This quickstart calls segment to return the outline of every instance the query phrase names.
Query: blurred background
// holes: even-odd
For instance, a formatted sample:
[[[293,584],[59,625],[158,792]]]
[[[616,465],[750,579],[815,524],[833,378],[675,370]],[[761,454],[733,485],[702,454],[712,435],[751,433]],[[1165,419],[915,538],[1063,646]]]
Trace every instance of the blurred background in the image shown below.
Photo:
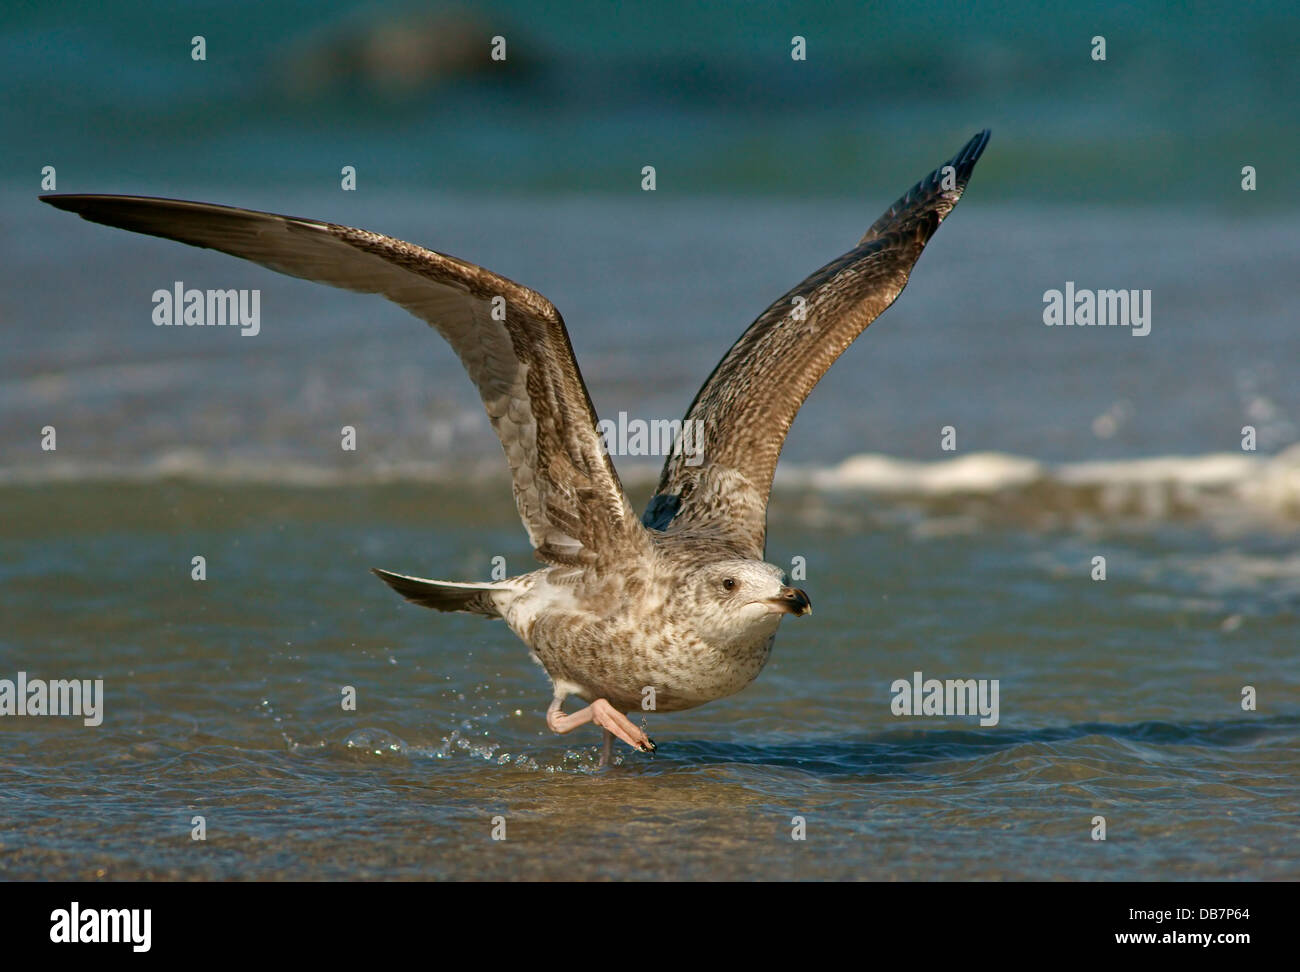
[[[0,18],[0,677],[105,677],[105,724],[0,718],[0,875],[12,877],[1296,877],[1300,440],[1297,201],[1300,9],[1294,4],[1004,2],[539,4],[119,3],[5,4]],[[889,204],[986,126],[994,133],[962,201],[927,248],[903,297],[841,358],[798,416],[778,476],[767,557],[785,567],[803,557],[817,616],[784,628],[767,671],[741,696],[650,724],[661,753],[594,774],[596,737],[545,732],[546,682],[504,627],[406,606],[365,572],[372,565],[425,576],[481,580],[501,555],[514,573],[534,567],[494,436],[460,364],[429,330],[385,302],[279,276],[234,259],[83,222],[38,203],[43,167],[54,166],[58,192],[117,192],[199,199],[363,226],[477,262],[546,294],[565,315],[580,364],[602,417],[678,418],[725,349],[774,298],[850,247]],[[1002,679],[1001,725],[892,717],[888,685],[914,673]],[[174,285],[261,290],[261,332],[153,326],[151,293]],[[1043,326],[1043,294],[1066,286],[1151,290],[1152,332]],[[649,497],[659,460],[616,457],[637,508]],[[489,812],[510,813],[512,841],[484,850]],[[788,841],[792,812],[815,821],[814,843]],[[207,813],[213,838],[201,848],[188,838],[192,813]],[[1094,813],[1112,820],[1105,848],[1088,837]],[[360,711],[339,712],[341,684],[360,688]],[[357,428],[358,450],[339,449],[341,426]],[[193,556],[207,557],[208,581],[190,579]],[[956,454],[940,450],[942,427],[956,428]],[[1245,684],[1259,689],[1258,710],[1240,707]],[[356,191],[341,191],[342,167],[356,167]]]
[[[997,450],[1046,461],[1239,451],[1241,425],[1254,424],[1262,452],[1275,454],[1296,441],[1300,387],[1286,372],[1299,347],[1290,282],[1300,245],[1292,218],[1300,16],[1292,4],[1216,5],[1001,3],[662,5],[609,8],[579,4],[232,4],[175,8],[160,3],[7,8],[0,23],[5,234],[0,267],[5,423],[0,473],[40,475],[81,462],[125,472],[143,463],[212,461],[338,468],[348,458],[316,447],[317,428],[342,410],[367,423],[368,470],[444,458],[497,460],[496,445],[454,358],[390,307],[64,218],[34,203],[43,166],[55,166],[58,191],[136,192],[284,211],[383,231],[480,263],[543,292],[562,309],[601,414],[677,418],[722,351],[773,298],[850,246],[889,203],[986,125],[995,135],[960,213],[920,264],[913,291],[819,388],[790,441],[788,458],[818,465],[861,451],[937,459],[938,425],[960,424],[960,450]],[[185,278],[188,287],[262,287],[265,324],[252,352],[226,332],[174,335],[146,326],[149,293]],[[1078,287],[1152,289],[1153,335],[1048,329],[1041,324],[1043,293],[1071,281]],[[46,424],[52,412],[74,416],[85,438],[58,458],[33,452],[30,423]],[[641,191],[642,166],[656,167],[657,190]],[[357,191],[340,190],[343,166],[355,166]],[[806,38],[807,61],[791,59],[793,36]],[[1243,166],[1256,169],[1258,189],[1242,191]],[[1106,38],[1106,61],[1093,61],[1093,36]],[[206,61],[191,59],[192,37],[204,37]],[[506,61],[490,60],[495,36],[504,37]]]

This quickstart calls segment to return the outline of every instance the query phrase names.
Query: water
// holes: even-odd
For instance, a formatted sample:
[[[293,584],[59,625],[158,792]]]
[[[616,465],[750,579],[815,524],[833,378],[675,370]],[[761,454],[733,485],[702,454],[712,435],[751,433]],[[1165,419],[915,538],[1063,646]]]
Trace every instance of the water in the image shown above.
[[[1300,406],[1293,284],[1300,234],[1286,178],[1296,147],[1293,51],[1300,18],[1283,4],[1167,22],[1155,7],[1112,11],[1104,29],[1066,8],[1014,7],[981,18],[938,3],[891,12],[757,10],[739,27],[716,11],[587,20],[501,5],[520,73],[387,86],[362,72],[347,90],[302,81],[302,51],[331,50],[303,10],[243,3],[237,42],[220,20],[175,25],[177,38],[205,31],[216,55],[199,67],[164,47],[152,5],[124,4],[115,16],[7,11],[0,20],[1,124],[10,135],[0,187],[0,678],[103,678],[105,720],[0,717],[0,876],[7,878],[1296,878],[1300,692],[1296,639],[1300,583]],[[597,770],[597,732],[547,733],[548,682],[504,625],[405,605],[367,567],[466,580],[533,567],[495,440],[458,362],[427,328],[380,301],[290,280],[225,257],[91,225],[33,202],[40,165],[57,164],[60,191],[137,191],[246,205],[376,228],[477,261],[542,291],[564,312],[592,396],[603,417],[677,418],[718,356],[771,299],[852,244],[890,201],[986,123],[995,135],[962,203],[933,240],[902,299],[840,360],[793,426],[771,508],[768,559],[789,568],[802,557],[815,614],[784,623],[770,665],[745,693],[693,711],[646,718],[660,751]],[[262,289],[262,333],[152,327],[150,294],[174,283]],[[1151,289],[1152,333],[1043,327],[1043,291],[1065,285]],[[1000,720],[892,715],[891,683],[924,676],[999,680]],[[1108,75],[1070,61],[1070,36],[1110,31]],[[649,496],[658,462],[624,455],[616,462],[638,510]],[[803,75],[766,65],[798,31],[817,54]],[[361,190],[339,193],[336,172],[357,163]],[[1240,192],[1243,163],[1259,165],[1260,190]],[[660,190],[639,191],[645,163],[658,165]],[[358,429],[357,452],[338,448],[342,425]],[[1242,452],[1242,426],[1256,428],[1258,450]],[[192,557],[206,557],[207,580],[191,581]],[[57,428],[57,451],[40,449],[44,426]]]
[[[404,485],[345,488],[212,487],[165,483],[4,490],[5,548],[5,668],[105,678],[106,718],[98,730],[64,719],[3,720],[4,868],[7,877],[818,878],[1294,878],[1297,749],[1295,619],[1300,567],[1293,545],[1253,535],[1226,542],[1202,525],[1090,531],[985,528],[935,533],[932,518],[911,518],[787,491],[774,510],[773,560],[805,552],[816,614],[784,627],[768,670],[742,695],[687,713],[649,717],[658,755],[620,754],[621,765],[599,772],[595,731],[555,738],[545,730],[546,681],[503,625],[406,606],[364,570],[372,564],[475,577],[495,550],[522,567],[527,554],[505,502],[475,504],[460,493]],[[890,683],[917,670],[933,676],[1000,678],[1000,725],[982,730],[971,718],[901,719],[889,714]],[[1104,585],[1083,574],[1093,551],[1103,549],[1113,567]],[[1261,711],[1241,713],[1239,689],[1257,685]],[[188,580],[192,553],[208,557],[208,581]],[[340,711],[341,686],[357,688],[358,712]],[[207,843],[189,840],[194,814],[207,818]],[[1107,818],[1106,844],[1089,839],[1096,814]],[[794,816],[807,820],[807,843],[789,839]],[[495,816],[505,816],[507,841],[490,839]]]

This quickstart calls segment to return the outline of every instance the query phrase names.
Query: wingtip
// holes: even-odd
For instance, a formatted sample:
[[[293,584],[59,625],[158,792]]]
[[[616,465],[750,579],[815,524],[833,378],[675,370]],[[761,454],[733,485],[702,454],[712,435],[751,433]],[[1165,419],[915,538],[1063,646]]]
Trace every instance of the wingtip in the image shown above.
[[[968,173],[979,159],[990,141],[991,135],[991,129],[985,128],[970,139],[950,164],[959,170]]]
[[[970,138],[954,156],[916,183],[875,221],[859,241],[858,245],[862,246],[896,229],[908,219],[932,219],[923,233],[926,240],[964,193],[975,166],[987,146],[991,136],[991,129],[985,128]]]
[[[931,181],[937,182],[941,178],[944,171],[950,167],[955,170],[958,193],[957,198],[965,189],[976,165],[991,139],[991,129],[985,128],[971,138],[948,163],[932,174]]]
[[[95,214],[97,208],[102,208],[103,204],[112,202],[115,197],[98,194],[54,193],[46,193],[37,195],[38,200],[60,210],[73,213],[93,222],[97,221]],[[132,197],[119,197],[125,200]]]
[[[69,211],[75,211],[72,201],[77,198],[71,194],[46,193],[37,195],[38,200],[62,210]]]

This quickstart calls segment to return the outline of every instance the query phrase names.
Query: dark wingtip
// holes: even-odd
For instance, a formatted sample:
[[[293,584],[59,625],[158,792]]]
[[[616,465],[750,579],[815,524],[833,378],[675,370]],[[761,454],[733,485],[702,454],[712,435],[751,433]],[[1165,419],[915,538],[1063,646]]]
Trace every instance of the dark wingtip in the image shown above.
[[[946,163],[937,169],[912,192],[923,187],[931,189],[938,187],[942,180],[944,170],[950,167],[955,171],[958,191],[964,189],[975,166],[988,144],[991,137],[991,130],[986,128],[974,136]]]
[[[991,129],[985,128],[969,140],[959,153],[948,163],[957,170],[959,180],[964,182],[983,153],[991,138]]]
[[[897,231],[901,223],[909,219],[924,220],[923,241],[928,238],[964,192],[975,165],[983,153],[991,137],[991,129],[984,129],[973,137],[948,161],[931,172],[894,203],[868,230],[859,242],[859,247],[891,231]],[[944,189],[945,172],[952,168],[955,185]]]
[[[74,212],[78,212],[77,202],[81,197],[71,194],[56,194],[42,194],[37,196],[38,200],[61,210]]]

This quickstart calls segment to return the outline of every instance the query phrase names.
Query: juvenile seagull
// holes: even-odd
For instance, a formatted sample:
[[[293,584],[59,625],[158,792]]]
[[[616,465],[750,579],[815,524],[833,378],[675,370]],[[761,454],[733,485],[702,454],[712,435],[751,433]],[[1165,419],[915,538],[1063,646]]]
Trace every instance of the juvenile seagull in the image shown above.
[[[763,561],[769,491],[787,431],[809,392],[840,354],[898,296],[926,243],[957,202],[990,136],[986,129],[890,207],[851,250],[820,269],[772,304],[728,351],[698,393],[682,427],[704,428],[703,462],[696,449],[670,454],[644,517],[636,518],[603,445],[598,423],[559,312],[544,296],[479,266],[382,235],[330,223],[186,201],[110,195],[45,195],[40,199],[92,221],[233,254],[283,273],[355,291],[382,294],[434,327],[455,350],[480,394],[509,463],[517,509],[543,568],[496,583],[459,583],[373,571],[407,600],[426,607],[503,618],[549,675],[555,691],[545,718],[551,731],[564,734],[591,721],[604,730],[602,764],[609,762],[614,736],[640,751],[653,752],[656,744],[624,714],[633,709],[683,710],[739,692],[758,675],[769,655],[781,618],[812,611],[806,592],[787,585],[782,569]],[[570,715],[561,706],[571,694],[589,703]]]

